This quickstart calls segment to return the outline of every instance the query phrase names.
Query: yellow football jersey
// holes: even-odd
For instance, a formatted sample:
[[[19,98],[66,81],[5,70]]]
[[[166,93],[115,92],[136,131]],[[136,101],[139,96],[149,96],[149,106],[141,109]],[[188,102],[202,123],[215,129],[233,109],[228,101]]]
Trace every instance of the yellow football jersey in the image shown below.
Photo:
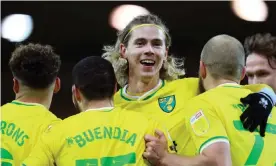
[[[253,92],[259,92],[263,90],[265,88],[271,89],[273,92],[273,89],[269,86],[265,84],[251,84],[247,85],[243,85],[241,88],[243,89],[247,89]]]
[[[60,123],[53,127],[43,135],[41,140],[34,149],[30,156],[23,162],[26,165],[52,166],[54,161],[58,166],[84,166],[88,165],[99,166],[117,166],[134,165],[141,166],[147,164],[142,155],[145,150],[145,143],[144,138],[145,134],[149,134],[154,135],[155,129],[159,129],[166,133],[168,139],[168,133],[161,124],[139,113],[130,111],[123,111],[119,108],[114,108],[104,108],[96,110],[89,110],[65,119]],[[171,142],[169,146],[173,145],[171,140]]]
[[[181,111],[186,105],[189,100],[199,94],[198,88],[199,82],[199,78],[185,78],[172,81],[168,81],[160,80],[157,86],[150,91],[141,96],[131,96],[126,93],[127,86],[120,89],[115,95],[114,99],[115,105],[123,108],[129,110],[140,112],[148,116],[153,117],[165,124],[167,128],[170,133],[173,140],[177,146],[177,149],[179,149],[186,145],[186,141],[185,133],[182,132],[181,125],[185,111]],[[254,92],[258,92],[264,88],[269,86],[263,84],[254,85],[246,85],[241,88],[252,90]]]
[[[152,90],[148,92],[142,96],[131,96],[126,93],[126,87],[122,88],[116,93],[114,98],[115,106],[118,106],[128,110],[140,112],[148,116],[153,117],[159,121],[164,123],[169,131],[171,135],[173,140],[175,140],[176,135],[170,132],[170,131],[180,119],[180,117],[174,117],[173,115],[182,109],[186,105],[188,100],[197,95],[198,85],[198,78],[185,78],[173,81],[166,81],[160,80],[158,85]]]
[[[179,153],[183,155],[197,155],[203,151],[207,147],[213,143],[218,142],[225,142],[230,143],[231,153],[233,166],[251,165],[266,166],[274,166],[276,163],[276,118],[276,108],[274,108],[268,120],[268,123],[266,131],[266,135],[264,138],[260,136],[258,131],[251,133],[243,128],[242,124],[239,118],[244,109],[247,107],[240,103],[240,98],[246,96],[252,92],[236,84],[224,84],[192,99],[185,109],[184,123],[183,130],[186,136],[185,141],[186,141],[185,146],[180,149]]]
[[[42,132],[48,128],[50,124],[54,123],[60,120],[45,107],[43,105],[35,103],[26,103],[15,100],[10,103],[4,104],[6,105],[1,106],[1,165],[12,165],[16,166],[20,164],[29,154],[37,141]]]

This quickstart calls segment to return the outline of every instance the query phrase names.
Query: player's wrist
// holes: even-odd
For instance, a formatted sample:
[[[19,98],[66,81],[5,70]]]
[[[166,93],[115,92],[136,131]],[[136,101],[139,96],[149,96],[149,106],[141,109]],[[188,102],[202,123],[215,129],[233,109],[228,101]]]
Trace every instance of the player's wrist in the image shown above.
[[[276,103],[276,95],[274,91],[270,88],[266,88],[268,87],[264,88],[258,93],[266,96],[267,96],[267,97],[274,107]]]
[[[158,166],[169,166],[169,164],[170,162],[171,164],[170,159],[171,154],[167,151],[165,152],[164,153],[160,159],[160,165]]]

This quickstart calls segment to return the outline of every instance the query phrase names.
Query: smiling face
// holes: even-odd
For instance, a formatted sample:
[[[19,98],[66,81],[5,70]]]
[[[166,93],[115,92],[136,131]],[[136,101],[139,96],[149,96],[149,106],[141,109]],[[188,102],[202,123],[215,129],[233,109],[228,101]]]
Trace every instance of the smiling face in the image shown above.
[[[165,43],[166,36],[162,30],[154,26],[144,26],[136,29],[132,31],[127,47],[121,43],[121,51],[122,57],[128,60],[130,77],[132,76],[144,78],[148,78],[159,77],[159,73],[163,63],[167,58],[167,49]]]
[[[272,87],[275,92],[276,92],[276,69],[273,69],[270,65],[267,58],[264,56],[259,54],[253,53],[248,55],[246,62],[246,74],[248,78],[248,83],[251,84],[256,84],[263,83],[268,85]],[[276,62],[272,62],[271,60],[271,65],[274,66],[276,66]]]

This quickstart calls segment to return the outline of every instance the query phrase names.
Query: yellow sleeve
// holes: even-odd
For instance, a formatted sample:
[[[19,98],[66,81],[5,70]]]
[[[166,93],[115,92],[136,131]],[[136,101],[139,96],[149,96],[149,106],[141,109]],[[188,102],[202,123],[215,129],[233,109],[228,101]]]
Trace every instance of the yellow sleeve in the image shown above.
[[[54,157],[58,150],[60,146],[57,145],[59,141],[55,141],[59,139],[58,132],[55,132],[57,131],[52,129],[56,127],[54,124],[53,126],[49,126],[47,130],[40,136],[40,138],[29,156],[23,161],[23,166],[32,166],[36,165],[43,166],[54,166]]]
[[[245,89],[248,89],[255,93],[261,93],[265,94],[270,97],[270,100],[273,105],[275,105],[276,103],[276,95],[273,89],[269,86],[265,84],[252,84],[251,85],[247,85],[241,86]]]
[[[186,109],[187,113],[185,116],[185,126],[187,129],[188,133],[191,137],[191,141],[195,144],[196,149],[196,154],[200,154],[205,148],[214,143],[219,142],[224,142],[229,143],[227,134],[223,124],[221,120],[216,113],[216,108],[208,103],[204,101],[199,99],[192,100],[189,104],[188,108]],[[223,110],[226,111],[228,110]]]
[[[265,88],[273,89],[271,87],[265,84],[251,84],[249,85],[243,85],[242,88],[247,89],[253,92],[259,92]]]

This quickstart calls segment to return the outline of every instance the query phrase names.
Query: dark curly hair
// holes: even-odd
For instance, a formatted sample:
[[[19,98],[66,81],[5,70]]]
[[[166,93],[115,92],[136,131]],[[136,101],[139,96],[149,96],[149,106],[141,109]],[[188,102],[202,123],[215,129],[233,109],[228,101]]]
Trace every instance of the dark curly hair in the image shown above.
[[[265,33],[267,34],[256,34],[245,39],[244,47],[245,49],[246,55],[248,55],[254,52],[262,55],[266,57],[268,61],[270,66],[272,69],[276,69],[276,66],[273,67],[272,63],[270,62],[274,61],[276,64],[276,37],[273,36],[269,33]]]
[[[20,80],[22,84],[34,89],[44,89],[49,87],[53,82],[57,76],[60,68],[61,64],[60,56],[54,52],[53,48],[49,45],[33,44],[31,43],[26,45],[19,45],[13,52],[9,62],[9,66],[11,70],[14,77]]]

